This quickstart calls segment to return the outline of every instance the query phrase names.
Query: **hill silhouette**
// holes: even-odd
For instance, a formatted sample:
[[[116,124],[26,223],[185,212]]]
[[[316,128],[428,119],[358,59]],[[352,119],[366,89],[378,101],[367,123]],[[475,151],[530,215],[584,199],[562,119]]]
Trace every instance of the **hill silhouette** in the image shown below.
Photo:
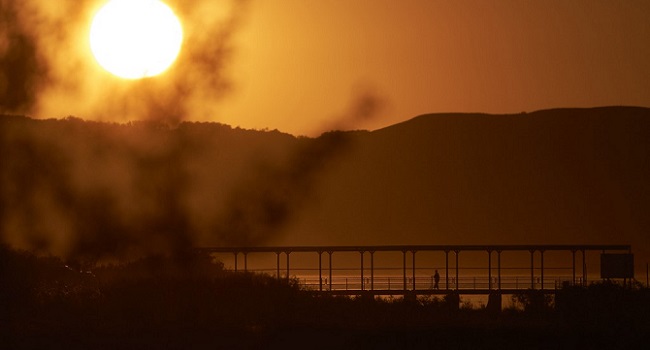
[[[182,123],[174,127],[155,123],[107,124],[70,118],[63,120],[33,120],[22,117],[1,117],[0,148],[2,155],[2,239],[11,246],[88,259],[131,258],[200,245],[259,244],[397,244],[632,243],[639,264],[650,259],[647,234],[650,228],[650,109],[634,107],[603,107],[588,109],[556,109],[512,115],[464,114],[429,114],[376,131],[328,132],[317,138],[296,137],[276,131],[243,130],[215,123]]]
[[[647,261],[650,226],[650,217],[646,214],[650,206],[650,109],[620,106],[588,109],[557,109],[512,115],[462,114],[436,114],[424,115],[396,125],[357,136],[354,149],[325,175],[316,197],[320,200],[302,219],[286,242],[301,241],[306,244],[325,244],[332,241],[349,244],[397,244],[425,242],[429,244],[486,244],[547,242],[560,243],[603,243],[630,242],[638,256],[637,262]]]

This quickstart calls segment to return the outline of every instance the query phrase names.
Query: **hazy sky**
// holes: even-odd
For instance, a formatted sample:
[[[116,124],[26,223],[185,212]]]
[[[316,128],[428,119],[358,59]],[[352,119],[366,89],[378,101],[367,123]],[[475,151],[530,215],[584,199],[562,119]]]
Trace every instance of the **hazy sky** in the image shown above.
[[[209,120],[247,128],[269,128],[297,134],[314,135],[331,128],[376,128],[402,121],[423,113],[448,112],[514,113],[549,108],[618,105],[650,106],[650,0],[609,1],[599,0],[316,0],[193,0],[166,0],[182,21],[185,39],[178,60],[164,75],[141,81],[124,81],[111,76],[96,65],[87,40],[93,15],[108,0],[59,0],[55,2],[36,0],[0,0],[0,112],[19,113],[42,118],[58,118],[72,115],[87,119],[126,121],[136,119]],[[375,118],[356,118],[361,114]]]
[[[467,112],[512,113],[558,107],[582,107],[608,105],[650,105],[650,1],[554,0],[445,1],[437,0],[275,0],[252,2],[243,27],[236,37],[236,49],[231,71],[235,89],[219,111],[218,119],[230,124],[259,128],[267,127],[295,133],[312,133],[328,126],[331,119],[345,113],[359,94],[370,94],[381,99],[383,108],[372,121],[357,125],[363,128],[375,128],[408,119],[419,114],[434,112]]]
[[[59,118],[71,115],[86,119],[123,122],[135,119],[154,119],[166,121],[206,120],[255,129],[269,128],[297,134],[315,135],[330,128],[380,128],[424,113],[447,112],[516,113],[548,108],[617,105],[650,106],[650,1],[546,0],[535,1],[401,0],[166,0],[181,20],[185,37],[177,62],[162,76],[131,82],[110,75],[95,63],[87,37],[93,16],[107,0],[0,0],[0,113],[18,113],[43,118]],[[17,206],[26,219],[15,225],[48,222],[72,223],[89,208],[106,208],[117,195],[122,199],[113,209],[134,223],[131,215],[150,210],[149,200],[161,205],[148,220],[155,224],[180,217],[170,228],[182,233],[181,189],[189,182],[201,196],[189,203],[187,212],[205,233],[212,229],[213,219],[227,227],[237,227],[241,208],[251,207],[251,220],[266,218],[266,193],[290,212],[306,203],[307,194],[326,171],[324,162],[342,152],[336,134],[320,139],[314,148],[299,148],[295,155],[261,156],[222,158],[222,150],[255,147],[256,142],[236,144],[215,131],[208,140],[213,143],[169,141],[161,136],[148,136],[146,132],[111,143],[97,141],[97,149],[87,148],[95,135],[79,132],[78,141],[63,132],[53,132],[51,137],[5,131],[15,165],[1,168],[32,191],[32,196],[13,191],[4,200]],[[631,216],[623,208],[645,199],[642,188],[627,185],[642,182],[647,149],[610,148],[617,158],[566,156],[570,146],[598,156],[608,140],[604,131],[602,143],[588,138],[544,138],[529,151],[548,150],[548,164],[533,157],[530,174],[544,168],[537,183],[525,176],[521,183],[536,189],[565,189],[570,201],[549,204],[547,214],[530,214],[551,227],[562,226],[554,217],[565,217],[566,228],[582,220],[607,223],[615,227],[641,227],[645,215]],[[499,231],[514,210],[499,211],[493,198],[506,198],[498,192],[523,194],[508,181],[485,187],[481,174],[489,178],[499,163],[480,162],[492,156],[470,158],[482,146],[469,135],[422,135],[422,146],[402,152],[396,159],[409,160],[404,154],[446,160],[447,154],[426,153],[459,146],[456,171],[438,182],[442,189],[425,198],[455,198],[459,221],[474,214]],[[359,177],[359,171],[333,178],[331,188],[342,189],[338,179],[359,178],[361,185],[374,184],[379,189],[390,188],[409,205],[397,205],[394,213],[406,212],[399,221],[383,211],[398,202],[387,199],[374,200],[366,218],[387,217],[395,226],[407,222],[425,229],[444,222],[427,213],[430,208],[394,189],[406,181],[373,175],[398,173],[414,164],[433,171],[429,177],[416,172],[425,186],[435,186],[436,162],[418,158],[400,167],[391,162],[387,168]],[[234,180],[246,172],[241,182],[226,182],[227,193],[215,188],[213,172],[197,179],[198,163],[214,170],[226,163]],[[101,225],[105,231],[82,228],[77,232],[122,232],[108,210],[101,210],[103,220],[78,220],[82,224]],[[595,194],[602,211],[622,216],[609,220],[601,212],[575,219],[564,215],[585,212],[581,204]],[[611,196],[584,185],[585,174],[612,181]],[[541,191],[530,200],[553,201],[554,195]],[[79,207],[52,204],[77,196]],[[552,168],[565,168],[564,159],[575,159],[565,176]],[[634,137],[627,129],[617,129],[616,140]],[[403,141],[385,140],[386,155]],[[226,208],[223,220],[205,207]],[[274,133],[265,136],[282,138],[281,146],[297,140]],[[421,213],[425,221],[408,220],[411,213]],[[332,200],[335,216],[340,214],[340,200]],[[32,206],[51,216],[33,216]],[[454,218],[444,205],[438,214]],[[348,158],[357,165],[369,157]],[[133,207],[140,196],[146,205]],[[536,206],[518,206],[513,209],[530,210]],[[343,226],[357,219],[343,217]],[[493,215],[480,207],[489,203]],[[320,217],[322,208],[314,207],[315,217]],[[55,164],[41,159],[65,159]],[[37,185],[32,184],[33,174],[39,174]],[[165,166],[174,162],[184,165],[174,168]],[[234,159],[242,159],[239,165],[228,164]],[[457,229],[453,219],[446,228]],[[39,163],[43,168],[24,167]],[[205,130],[219,130],[215,124]],[[113,148],[121,141],[125,148]],[[357,216],[358,207],[348,213]]]

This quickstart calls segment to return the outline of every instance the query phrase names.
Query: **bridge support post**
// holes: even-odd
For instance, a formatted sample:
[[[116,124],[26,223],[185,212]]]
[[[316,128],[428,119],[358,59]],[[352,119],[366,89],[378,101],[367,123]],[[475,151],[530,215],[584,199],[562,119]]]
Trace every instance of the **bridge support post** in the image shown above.
[[[360,251],[360,260],[361,258],[360,265],[360,288],[362,291],[365,290],[364,275],[364,251]]]
[[[531,264],[530,268],[531,278],[531,289],[535,289],[534,276],[534,250],[530,250],[530,258]]]
[[[571,252],[572,254],[572,285],[574,286],[576,282],[576,271],[575,260],[575,256],[576,250],[572,250]]]
[[[455,250],[455,273],[456,277],[455,289],[458,290],[459,288],[459,255],[460,251],[459,250]]]
[[[329,259],[329,290],[332,291],[332,259],[333,251],[328,251]]]
[[[407,284],[406,265],[406,251],[402,251],[403,253],[403,291],[406,292],[407,288]]]
[[[371,290],[374,290],[374,251],[370,251],[370,274],[371,272],[370,286]]]
[[[323,290],[322,269],[322,251],[318,251],[319,272],[319,291],[321,291]]]
[[[281,252],[277,251],[276,252],[276,267],[277,279],[279,279],[281,278],[280,273],[280,256]]]
[[[487,250],[488,254],[488,290],[491,290],[492,288],[492,274],[491,255],[491,250]]]
[[[498,266],[498,289],[501,290],[501,250],[497,250]]]
[[[448,290],[449,288],[449,276],[448,259],[448,255],[449,251],[447,250],[445,250],[445,289]]]
[[[541,269],[540,274],[543,275],[539,278],[541,278],[541,289],[544,290],[544,249],[543,249],[539,251],[539,252],[541,256]]]
[[[238,272],[238,252],[234,252],[234,271],[237,272]]]
[[[583,277],[582,282],[585,287],[587,284],[587,279],[586,260],[586,253],[585,249],[582,249],[582,267]]]
[[[416,256],[416,251],[414,250],[410,252],[412,252],[412,290],[415,291],[416,289],[416,264],[415,260]]]
[[[287,260],[286,263],[286,279],[289,280],[290,278],[290,251],[287,251],[285,252]]]

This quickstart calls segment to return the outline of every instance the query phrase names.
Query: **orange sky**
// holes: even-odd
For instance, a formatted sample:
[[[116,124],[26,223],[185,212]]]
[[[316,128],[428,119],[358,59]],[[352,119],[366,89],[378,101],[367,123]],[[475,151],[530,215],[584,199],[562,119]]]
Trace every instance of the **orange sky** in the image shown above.
[[[39,118],[59,118],[72,115],[85,119],[123,122],[136,119],[183,120],[208,120],[247,128],[279,130],[295,134],[312,135],[334,128],[376,129],[426,113],[449,112],[515,113],[549,108],[618,105],[650,106],[650,0],[447,0],[250,0],[242,7],[239,0],[164,0],[175,10],[182,23],[185,37],[179,58],[164,75],[139,81],[126,81],[115,78],[98,66],[91,54],[88,36],[93,15],[107,0],[77,1],[5,0],[0,3],[5,26],[0,26],[0,113],[17,113]],[[374,119],[355,119],[361,109]]]
[[[237,34],[230,74],[235,89],[222,103],[214,120],[249,128],[275,128],[296,134],[314,134],[331,127],[334,120],[348,111],[356,96],[365,93],[381,98],[383,107],[373,120],[346,126],[372,129],[401,121],[423,113],[455,111],[462,112],[515,113],[555,107],[615,105],[650,105],[650,1],[545,0],[541,1],[501,0],[497,1],[371,0],[275,0],[252,2],[243,27]]]

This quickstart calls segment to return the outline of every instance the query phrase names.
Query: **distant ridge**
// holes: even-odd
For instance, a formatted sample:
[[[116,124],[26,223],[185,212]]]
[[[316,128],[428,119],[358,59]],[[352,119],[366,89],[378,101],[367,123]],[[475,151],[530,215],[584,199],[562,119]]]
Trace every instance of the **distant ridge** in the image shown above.
[[[494,114],[477,112],[473,113],[450,112],[436,113],[430,113],[419,115],[405,121],[374,130],[372,132],[381,132],[382,130],[394,128],[406,124],[414,123],[433,118],[464,118],[487,117],[495,117],[510,118],[526,116],[548,116],[571,115],[583,115],[588,114],[592,116],[605,114],[610,115],[619,113],[630,114],[628,113],[641,114],[649,113],[650,108],[633,106],[600,106],[602,107],[574,108],[567,107],[565,108],[555,108],[538,110],[529,112],[525,112],[506,114]]]
[[[570,107],[543,109],[529,112],[525,112],[506,114],[496,114],[477,112],[473,113],[469,112],[453,112],[431,113],[418,115],[410,119],[370,131],[376,133],[381,133],[383,130],[399,128],[403,125],[408,125],[414,123],[419,123],[432,118],[474,118],[487,117],[512,118],[524,116],[570,116],[589,115],[593,117],[600,115],[614,115],[622,113],[625,115],[631,114],[640,115],[644,115],[650,111],[649,107],[627,106],[600,106],[602,107],[574,108]],[[10,114],[0,114],[0,121],[23,121],[27,120],[53,122],[73,121],[84,122],[95,124],[106,124],[127,126],[135,124],[140,125],[168,125],[161,121],[152,120],[144,121],[138,121],[116,122],[87,120],[73,116],[61,118],[54,118],[36,119],[26,115]],[[276,129],[270,131],[268,128],[260,129],[249,129],[232,126],[218,122],[200,122],[188,120],[182,121],[177,125],[203,125],[213,127],[222,127],[245,131],[274,132],[289,135],[292,135]]]
[[[551,109],[519,114],[442,113],[424,115],[371,132],[329,132],[317,138],[296,137],[276,131],[243,130],[215,123],[184,122],[173,128],[160,128],[146,123],[120,124],[82,122],[78,119],[36,121],[18,117],[0,117],[0,186],[0,218],[2,238],[14,244],[47,246],[47,237],[60,237],[63,231],[73,242],[51,242],[56,251],[69,251],[67,244],[86,254],[119,254],[132,244],[145,252],[172,246],[235,244],[330,245],[433,244],[632,244],[639,264],[650,259],[650,108],[612,107]]]

